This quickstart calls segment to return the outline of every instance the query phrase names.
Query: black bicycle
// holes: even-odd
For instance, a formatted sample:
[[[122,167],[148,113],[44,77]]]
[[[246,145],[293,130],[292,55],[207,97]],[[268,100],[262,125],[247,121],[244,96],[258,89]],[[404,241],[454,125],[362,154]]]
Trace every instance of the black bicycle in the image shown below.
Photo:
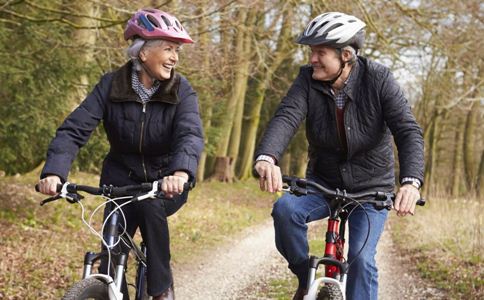
[[[344,256],[345,234],[345,228],[347,220],[353,209],[365,203],[371,203],[377,209],[392,209],[395,197],[395,193],[383,192],[378,192],[348,193],[344,190],[335,190],[329,189],[310,180],[287,176],[283,176],[283,181],[286,185],[284,186],[283,190],[298,196],[306,195],[310,193],[322,194],[328,200],[329,210],[329,216],[326,234],[324,257],[310,256],[307,291],[308,291],[303,300],[344,300],[346,287],[347,276],[350,265]],[[325,265],[325,275],[316,279],[316,273],[318,268],[321,264]],[[425,203],[425,199],[418,200],[417,205],[423,206]],[[359,252],[366,246],[365,242]],[[368,229],[366,240],[368,239],[369,233]],[[368,216],[367,216],[369,224],[371,224]]]
[[[103,250],[99,252],[86,252],[84,259],[84,265],[82,279],[71,286],[64,295],[62,299],[67,300],[95,299],[102,300],[123,300],[122,284],[126,270],[128,254],[120,251],[113,251],[115,247],[122,243],[135,255],[137,267],[135,283],[135,300],[146,300],[151,299],[147,292],[146,269],[147,271],[146,248],[142,241],[137,245],[126,231],[126,220],[121,208],[134,202],[149,199],[160,199],[164,196],[160,189],[161,185],[157,180],[152,183],[146,183],[121,187],[108,186],[96,187],[66,183],[58,186],[57,190],[59,194],[42,201],[40,205],[60,199],[65,199],[71,203],[77,203],[81,206],[83,223],[97,236],[102,240]],[[84,216],[85,211],[81,201],[84,197],[77,192],[84,192],[94,195],[99,195],[106,199],[106,202],[96,208],[91,215],[89,223]],[[108,204],[112,206],[102,226],[101,232],[97,232],[90,224],[93,216],[100,208]],[[92,273],[93,266],[96,262],[107,259],[107,274]],[[192,187],[188,183],[184,185],[184,190],[188,190]],[[35,190],[38,191],[38,185]]]

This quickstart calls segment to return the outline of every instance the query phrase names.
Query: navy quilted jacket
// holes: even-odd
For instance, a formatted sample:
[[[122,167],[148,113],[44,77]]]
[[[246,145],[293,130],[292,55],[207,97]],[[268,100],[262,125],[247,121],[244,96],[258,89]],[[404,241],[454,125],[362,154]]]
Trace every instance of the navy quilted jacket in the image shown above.
[[[80,147],[84,145],[95,128],[102,120],[110,145],[110,149],[103,163],[101,178],[101,184],[111,184],[119,186],[155,180],[179,170],[185,170],[193,179],[196,173],[199,157],[203,147],[203,135],[201,121],[199,116],[197,95],[185,78],[174,71],[171,79],[163,82],[158,90],[149,101],[143,104],[131,86],[131,75],[132,65],[130,62],[114,72],[104,75],[94,89],[87,97],[66,119],[57,132],[48,149],[47,158],[41,177],[54,174],[66,180],[73,161]]]

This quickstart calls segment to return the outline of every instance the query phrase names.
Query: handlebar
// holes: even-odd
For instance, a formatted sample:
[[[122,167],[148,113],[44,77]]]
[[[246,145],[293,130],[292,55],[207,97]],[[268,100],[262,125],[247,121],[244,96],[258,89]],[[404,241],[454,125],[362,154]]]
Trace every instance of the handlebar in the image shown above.
[[[162,196],[164,194],[161,190],[161,181],[155,181],[152,183],[143,183],[135,185],[129,185],[121,187],[117,187],[110,185],[104,185],[100,187],[96,187],[83,185],[79,185],[72,183],[58,184],[56,191],[61,194],[43,200],[40,204],[41,206],[49,202],[57,200],[61,198],[66,198],[69,202],[74,203],[85,198],[77,193],[81,191],[94,195],[101,195],[109,197],[114,197],[133,196],[135,201],[141,200],[152,197]],[[193,187],[193,182],[188,182],[184,184],[183,191],[190,191]],[[39,185],[37,183],[35,187],[36,192],[39,192]]]
[[[366,202],[370,202],[382,208],[386,208],[390,209],[395,197],[395,193],[381,192],[375,191],[371,192],[351,193],[347,193],[346,190],[340,190],[338,189],[334,190],[330,189],[310,180],[289,176],[283,175],[282,179],[284,183],[288,184],[287,190],[297,196],[306,195],[312,192],[308,187],[314,188],[325,196],[330,198],[349,199],[355,199],[371,198],[377,201],[364,201]],[[425,206],[425,201],[423,198],[418,200],[416,204],[420,206]]]

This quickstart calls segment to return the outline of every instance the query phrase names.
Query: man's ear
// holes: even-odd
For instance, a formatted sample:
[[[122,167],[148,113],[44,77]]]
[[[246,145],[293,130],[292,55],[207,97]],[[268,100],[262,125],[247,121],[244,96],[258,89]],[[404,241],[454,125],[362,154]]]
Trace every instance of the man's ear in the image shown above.
[[[346,49],[343,49],[342,52],[342,58],[344,62],[348,62],[351,61],[352,55],[351,51]]]

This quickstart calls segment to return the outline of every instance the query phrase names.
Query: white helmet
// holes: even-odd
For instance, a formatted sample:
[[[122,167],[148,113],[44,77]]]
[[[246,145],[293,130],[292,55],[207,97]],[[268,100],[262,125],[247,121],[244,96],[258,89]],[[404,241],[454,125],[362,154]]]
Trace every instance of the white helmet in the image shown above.
[[[296,42],[300,44],[309,45],[325,45],[336,48],[342,48],[349,45],[357,50],[363,47],[365,35],[364,29],[366,25],[363,21],[353,16],[338,12],[329,12],[320,15],[313,19],[307,26],[302,34],[297,38]]]

